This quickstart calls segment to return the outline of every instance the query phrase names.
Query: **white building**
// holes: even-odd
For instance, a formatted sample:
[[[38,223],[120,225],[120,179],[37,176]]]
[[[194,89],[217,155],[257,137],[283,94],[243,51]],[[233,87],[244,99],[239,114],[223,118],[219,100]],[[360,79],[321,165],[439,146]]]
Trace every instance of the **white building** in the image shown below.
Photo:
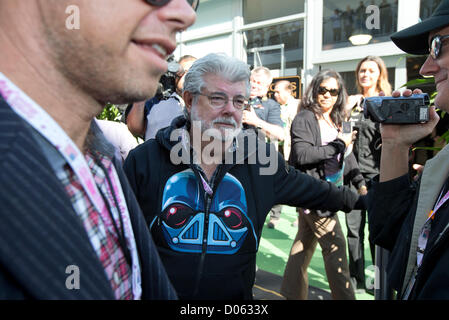
[[[407,56],[390,41],[389,35],[393,32],[407,27],[428,16],[441,0],[215,0],[200,0],[197,21],[192,27],[178,36],[178,46],[175,56],[179,57],[188,53],[199,58],[211,52],[223,52],[243,60],[252,66],[261,65],[269,67],[275,76],[286,76],[297,75],[301,76],[303,86],[308,84],[313,76],[318,70],[331,68],[342,73],[350,94],[355,92],[355,82],[354,71],[359,60],[368,55],[377,55],[383,58],[389,71],[389,78],[393,88],[399,88],[410,79],[416,78],[420,66],[424,60],[420,58]],[[367,45],[354,46],[347,38],[354,33],[368,33],[373,36]]]

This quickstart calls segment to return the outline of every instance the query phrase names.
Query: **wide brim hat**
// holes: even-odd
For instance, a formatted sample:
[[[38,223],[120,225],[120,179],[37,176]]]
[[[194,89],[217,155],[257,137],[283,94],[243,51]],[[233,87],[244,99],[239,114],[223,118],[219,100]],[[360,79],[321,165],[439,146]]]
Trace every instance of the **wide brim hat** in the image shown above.
[[[410,54],[422,55],[429,53],[429,44],[428,37],[430,32],[444,27],[449,25],[449,0],[443,0],[440,4],[429,18],[412,26],[391,35],[391,40],[402,50]]]

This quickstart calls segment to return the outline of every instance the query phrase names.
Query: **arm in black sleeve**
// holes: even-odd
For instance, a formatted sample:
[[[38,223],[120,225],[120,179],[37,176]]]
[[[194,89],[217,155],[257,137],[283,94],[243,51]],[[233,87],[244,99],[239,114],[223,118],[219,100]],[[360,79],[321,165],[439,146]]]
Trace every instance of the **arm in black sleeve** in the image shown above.
[[[335,212],[340,211],[349,212],[354,209],[359,199],[359,195],[346,187],[338,187],[331,183],[326,181],[320,180],[299,171],[290,166],[279,165],[279,168],[275,176],[274,186],[276,203],[299,207]],[[279,163],[281,164],[283,160],[280,155]]]
[[[318,124],[313,113],[309,111],[305,110],[297,114],[292,123],[291,130],[291,153],[290,158],[292,159],[290,163],[296,167],[309,164],[314,164],[324,160],[332,158],[335,154],[342,153],[345,149],[345,144],[342,140],[337,139],[324,146],[320,146],[316,145],[317,134],[319,136]]]

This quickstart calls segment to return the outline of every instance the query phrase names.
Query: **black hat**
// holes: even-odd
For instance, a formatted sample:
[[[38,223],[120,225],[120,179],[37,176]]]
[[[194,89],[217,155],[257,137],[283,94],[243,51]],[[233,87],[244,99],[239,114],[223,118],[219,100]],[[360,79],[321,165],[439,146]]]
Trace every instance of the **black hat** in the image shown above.
[[[401,49],[407,53],[420,55],[429,53],[428,34],[432,31],[449,25],[449,0],[442,0],[440,4],[429,18],[410,27],[395,33],[391,37],[392,41]]]

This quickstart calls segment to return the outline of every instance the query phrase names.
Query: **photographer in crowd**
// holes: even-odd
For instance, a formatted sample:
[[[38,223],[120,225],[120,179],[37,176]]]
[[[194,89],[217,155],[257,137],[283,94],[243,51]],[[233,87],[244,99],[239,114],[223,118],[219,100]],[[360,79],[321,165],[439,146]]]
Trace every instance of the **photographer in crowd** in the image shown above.
[[[257,67],[251,71],[251,78],[250,107],[243,111],[243,115],[242,120],[246,127],[254,127],[258,128],[271,139],[278,141],[284,141],[284,136],[283,123],[281,119],[281,111],[279,103],[268,97],[268,92],[273,79],[271,72],[267,67]]]
[[[429,122],[422,124],[410,124],[406,125],[388,124],[381,124],[382,148],[379,183],[374,183],[372,204],[368,211],[370,235],[374,243],[391,251],[387,272],[391,286],[397,291],[399,299],[449,299],[449,278],[448,274],[449,258],[448,242],[449,238],[449,212],[447,204],[449,185],[449,147],[445,147],[432,159],[427,161],[421,176],[417,182],[410,179],[408,168],[409,148],[416,141],[431,133],[439,118],[433,106],[429,113]],[[420,71],[421,75],[434,77],[438,93],[435,99],[435,106],[447,112],[449,111],[449,0],[443,0],[430,18],[392,35],[393,42],[400,48],[410,54],[429,54]],[[411,90],[407,90],[402,94],[407,97],[412,94]],[[393,96],[399,97],[400,92],[394,92]],[[412,93],[422,93],[419,89]]]
[[[175,74],[173,84],[168,78],[166,84],[169,88],[165,88],[161,89],[169,93],[168,97],[162,96],[160,101],[153,105],[149,111],[146,102],[139,102],[134,104],[128,114],[126,120],[129,129],[135,136],[144,136],[145,141],[152,138],[155,138],[157,131],[170,125],[173,119],[183,114],[184,102],[181,96],[185,75],[196,58],[190,55],[185,55],[179,59],[178,65],[179,69]]]
[[[244,125],[244,128],[258,128],[270,139],[274,141],[283,141],[285,137],[284,128],[284,124],[281,118],[281,109],[279,103],[268,97],[268,92],[273,79],[271,72],[268,68],[261,66],[255,68],[251,71],[250,84],[251,82],[250,101],[250,107],[243,111],[242,121]],[[270,220],[268,224],[268,228],[274,228],[280,217],[282,206],[276,204],[270,212]]]

